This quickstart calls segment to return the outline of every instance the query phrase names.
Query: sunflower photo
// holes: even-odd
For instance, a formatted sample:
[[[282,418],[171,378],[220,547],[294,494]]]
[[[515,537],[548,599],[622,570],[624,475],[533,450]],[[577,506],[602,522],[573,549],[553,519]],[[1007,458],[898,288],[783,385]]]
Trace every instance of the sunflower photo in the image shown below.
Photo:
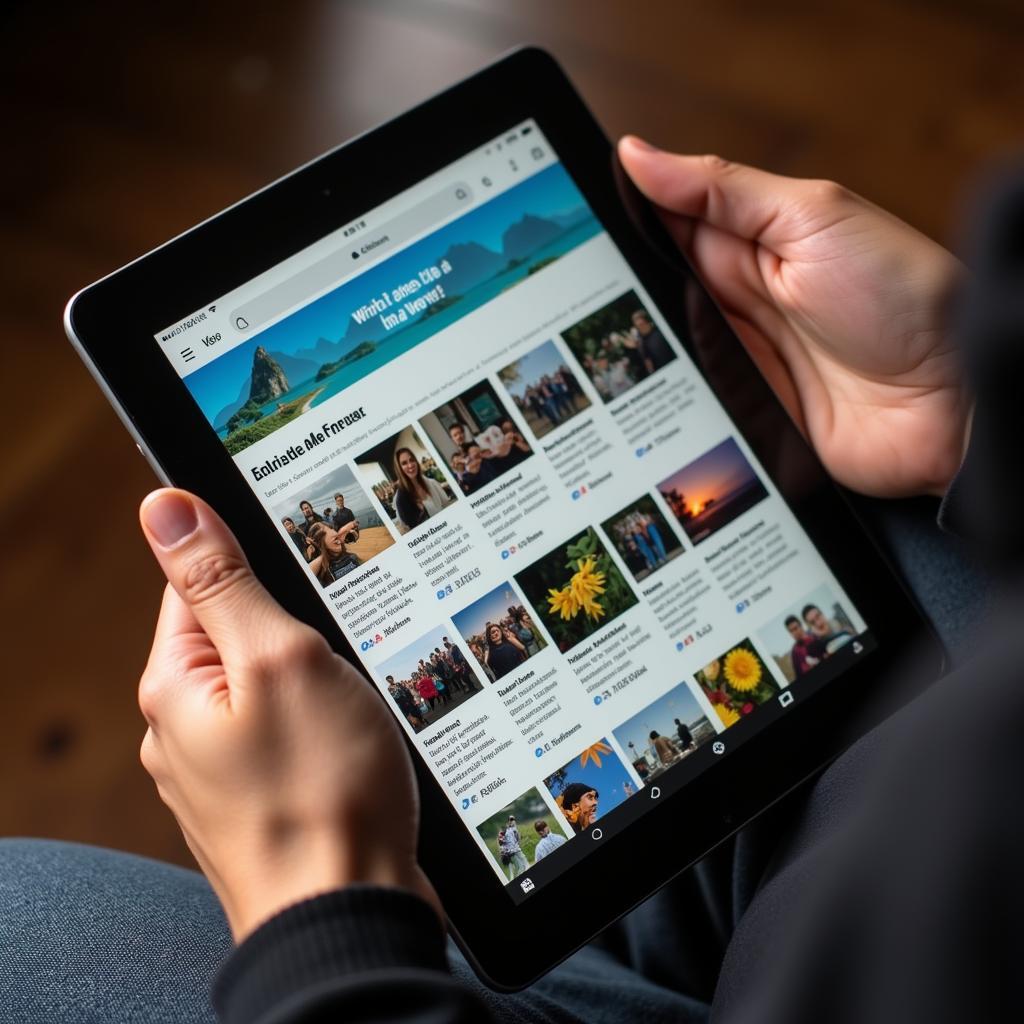
[[[567,651],[638,603],[636,596],[593,529],[589,528],[554,549],[517,575],[515,579],[562,652]]]
[[[753,712],[755,708],[776,696],[780,689],[765,663],[757,653],[749,639],[743,639],[694,674],[722,725],[729,727]]]
[[[600,817],[618,806],[637,791],[629,771],[604,737],[584,749],[562,767],[545,778],[544,784],[564,818],[565,830],[571,836],[585,832],[598,821]]]

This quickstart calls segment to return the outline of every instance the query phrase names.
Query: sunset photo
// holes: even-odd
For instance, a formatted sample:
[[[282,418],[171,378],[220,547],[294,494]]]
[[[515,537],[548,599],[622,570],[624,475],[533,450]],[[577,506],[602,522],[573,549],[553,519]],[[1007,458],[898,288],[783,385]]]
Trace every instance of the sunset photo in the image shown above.
[[[733,438],[729,438],[710,450],[693,462],[677,471],[658,485],[658,490],[693,543],[698,544],[768,497],[768,493]]]

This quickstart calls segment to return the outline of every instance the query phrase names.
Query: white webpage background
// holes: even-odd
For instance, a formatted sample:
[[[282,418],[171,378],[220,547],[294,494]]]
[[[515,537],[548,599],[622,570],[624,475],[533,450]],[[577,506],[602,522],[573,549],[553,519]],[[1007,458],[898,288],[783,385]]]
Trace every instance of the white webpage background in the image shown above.
[[[408,580],[420,579],[413,604],[400,612],[412,622],[361,656],[377,685],[387,693],[374,667],[440,625],[454,642],[461,641],[450,616],[513,577],[515,573],[589,525],[597,525],[643,494],[651,493],[687,550],[658,574],[680,574],[703,562],[704,549],[690,544],[656,491],[656,484],[728,437],[734,437],[768,489],[770,497],[717,532],[707,550],[728,539],[758,516],[777,523],[797,555],[773,575],[773,597],[757,608],[757,618],[738,619],[734,603],[716,586],[702,600],[701,617],[714,627],[709,637],[680,651],[654,620],[646,600],[612,545],[605,545],[640,601],[613,622],[647,625],[652,640],[637,656],[649,669],[643,681],[606,705],[594,706],[549,634],[547,647],[527,663],[539,674],[556,665],[563,714],[544,728],[551,736],[582,722],[572,742],[540,759],[519,732],[497,693],[500,684],[489,685],[457,709],[464,722],[488,716],[487,729],[501,741],[512,737],[515,741],[489,764],[489,777],[507,781],[475,804],[463,816],[468,829],[503,881],[507,881],[474,828],[535,785],[548,800],[541,780],[586,746],[605,737],[632,772],[630,755],[617,746],[611,730],[682,681],[719,732],[723,727],[694,679],[694,673],[737,641],[749,637],[782,688],[787,683],[758,639],[758,630],[820,584],[826,584],[844,604],[859,632],[865,626],[836,580],[606,234],[601,234],[307,413],[245,450],[234,460],[268,511],[343,462],[361,479],[352,459],[486,377],[495,387],[535,453],[515,471],[543,474],[554,500],[516,524],[519,538],[543,531],[543,538],[505,561],[463,496],[439,515],[451,523],[460,522],[472,537],[481,576],[442,603],[428,586],[406,543],[414,531],[374,558],[374,564]],[[558,333],[632,288],[638,293],[680,355],[655,376],[686,377],[696,386],[696,401],[677,416],[680,433],[639,460],[585,374],[576,372],[593,405],[590,409],[542,439],[545,446],[589,415],[612,446],[595,477],[612,471],[611,479],[574,502],[496,376],[499,369],[544,342],[553,339],[574,366]],[[304,462],[286,466],[266,481],[254,482],[251,470],[307,436],[310,431],[362,405],[367,419],[319,448]],[[416,747],[444,727],[445,719],[416,736],[402,715],[398,716]],[[310,575],[310,582],[341,623],[333,599]],[[424,758],[459,810],[462,806],[428,756]],[[356,651],[363,637],[342,627]],[[391,521],[368,489],[364,488],[386,524]],[[416,428],[425,445],[433,451],[424,430]],[[292,545],[279,521],[282,543]],[[461,642],[471,667],[476,661]],[[630,398],[628,391],[613,407]]]

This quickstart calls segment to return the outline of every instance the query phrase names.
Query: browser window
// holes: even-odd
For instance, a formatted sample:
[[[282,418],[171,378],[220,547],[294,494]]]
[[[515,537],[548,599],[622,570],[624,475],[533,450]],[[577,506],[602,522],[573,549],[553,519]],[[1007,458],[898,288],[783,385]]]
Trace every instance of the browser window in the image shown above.
[[[526,122],[157,336],[158,341],[398,719],[510,895],[518,902],[712,763],[717,755],[772,719],[869,644],[865,624],[534,123]]]

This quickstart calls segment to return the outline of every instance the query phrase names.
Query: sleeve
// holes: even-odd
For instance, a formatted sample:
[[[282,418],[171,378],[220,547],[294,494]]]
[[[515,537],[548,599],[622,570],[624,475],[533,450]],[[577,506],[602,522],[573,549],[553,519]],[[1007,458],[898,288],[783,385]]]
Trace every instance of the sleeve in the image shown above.
[[[1024,257],[1024,174],[1003,184],[975,218],[980,227],[971,264],[973,277],[961,300],[956,322],[965,368],[976,398],[965,460],[940,506],[939,525],[969,540],[987,562],[1005,572],[1024,568],[1024,531],[1020,526],[1020,508],[1024,493],[1024,461],[1020,457],[1020,389],[1024,374],[1024,309],[1020,286]]]
[[[221,1024],[315,1024],[344,1021],[348,1024],[390,1024],[444,1021],[448,1024],[488,1024],[492,1016],[478,998],[450,975],[446,961],[443,929],[430,906],[413,894],[397,890],[355,886],[306,900],[285,910],[261,926],[237,948],[221,970],[214,988],[214,1002]]]

